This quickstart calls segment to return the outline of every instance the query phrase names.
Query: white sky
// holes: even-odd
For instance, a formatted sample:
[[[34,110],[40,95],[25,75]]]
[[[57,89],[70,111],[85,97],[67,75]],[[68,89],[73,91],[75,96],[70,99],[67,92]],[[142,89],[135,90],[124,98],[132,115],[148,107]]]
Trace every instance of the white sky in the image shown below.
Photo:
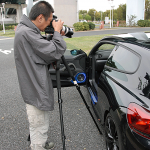
[[[126,0],[108,0],[110,1],[106,0],[78,0],[78,6],[79,10],[85,10],[89,11],[88,10],[93,8],[97,10],[95,11],[103,11],[103,12],[107,10],[110,10],[110,3],[112,7],[113,5],[115,10],[116,9],[117,9],[120,4],[126,4]],[[53,1],[56,1],[54,0],[45,0],[48,1],[53,7]]]
[[[85,10],[89,11],[88,10],[93,8],[97,10],[95,11],[103,11],[103,12],[107,10],[110,10],[110,2],[112,7],[113,5],[115,10],[116,9],[117,9],[120,4],[126,4],[126,0],[115,0],[111,1],[111,0],[110,1],[106,0],[78,0],[78,4],[79,10]]]

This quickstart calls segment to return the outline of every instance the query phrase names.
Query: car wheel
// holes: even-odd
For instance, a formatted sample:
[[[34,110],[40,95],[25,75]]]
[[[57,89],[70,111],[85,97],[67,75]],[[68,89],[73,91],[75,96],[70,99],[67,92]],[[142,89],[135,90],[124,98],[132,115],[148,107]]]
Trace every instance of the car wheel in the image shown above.
[[[105,121],[105,132],[106,148],[108,150],[122,150],[123,148],[121,140],[121,135],[119,131],[119,130],[115,124],[115,122],[111,115],[109,114],[108,114]]]

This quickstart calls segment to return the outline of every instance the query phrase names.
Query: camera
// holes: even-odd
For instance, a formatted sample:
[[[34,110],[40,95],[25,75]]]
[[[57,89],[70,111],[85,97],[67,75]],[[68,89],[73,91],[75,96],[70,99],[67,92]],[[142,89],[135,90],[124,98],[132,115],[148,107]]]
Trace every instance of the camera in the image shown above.
[[[53,15],[53,18],[49,26],[46,27],[45,32],[45,33],[52,34],[54,33],[54,29],[52,25],[53,20],[55,20],[57,23],[58,19],[57,21],[57,16]],[[72,38],[73,33],[74,35],[73,29],[69,28],[70,27],[63,26],[62,31],[63,31],[65,32],[65,36],[69,38]]]

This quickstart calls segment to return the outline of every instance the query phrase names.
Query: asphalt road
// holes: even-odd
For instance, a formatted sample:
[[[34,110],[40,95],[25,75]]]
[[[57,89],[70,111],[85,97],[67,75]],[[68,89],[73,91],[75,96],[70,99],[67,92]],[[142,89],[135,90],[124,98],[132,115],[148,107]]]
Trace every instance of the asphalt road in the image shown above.
[[[75,32],[75,35],[74,33],[73,37],[88,36],[96,35],[107,34],[119,34],[126,33],[141,32],[145,32],[149,31],[150,33],[150,27],[143,27],[145,28],[141,27],[131,27],[133,28],[129,27],[118,27],[120,28],[115,27],[115,28],[98,30],[92,31],[87,31]]]
[[[28,122],[26,114],[25,105],[21,96],[18,83],[15,65],[14,61],[13,38],[0,37],[0,150],[30,150],[29,146],[30,142],[27,142],[27,138],[29,133],[28,126]],[[100,135],[83,102],[80,96],[75,87],[70,87],[68,88],[62,88],[63,109],[64,121],[65,132],[66,138],[66,150],[105,150],[105,146],[104,139],[103,135]],[[57,95],[57,91],[55,88],[55,110],[50,113],[50,129],[48,134],[49,136],[49,140],[55,142],[55,146],[54,150],[61,150],[62,148],[61,135],[60,128],[59,113]],[[128,31],[132,32],[150,31],[150,28],[135,28],[137,29],[131,28],[133,29],[109,30],[86,32],[76,32],[73,37],[82,36],[94,35],[101,34],[108,34],[106,33],[113,34],[124,33]],[[85,87],[82,87],[81,90],[87,101],[90,105],[89,96]]]
[[[18,83],[15,65],[14,60],[14,56],[13,43],[14,39],[12,38],[7,39],[7,38],[0,37],[0,97],[0,150],[30,150],[29,146],[30,142],[27,142],[27,138],[29,133],[28,126],[28,122],[26,114],[25,105],[21,96]],[[105,150],[104,139],[102,135],[100,135],[87,110],[80,96],[75,87],[69,88],[62,88],[63,109],[64,121],[65,132],[66,138],[66,150]],[[62,150],[61,134],[60,129],[59,109],[57,97],[57,91],[55,88],[55,110],[50,113],[50,129],[48,134],[49,136],[49,140],[55,142],[55,146],[54,150]],[[87,90],[83,87],[81,89],[87,101],[88,99]]]

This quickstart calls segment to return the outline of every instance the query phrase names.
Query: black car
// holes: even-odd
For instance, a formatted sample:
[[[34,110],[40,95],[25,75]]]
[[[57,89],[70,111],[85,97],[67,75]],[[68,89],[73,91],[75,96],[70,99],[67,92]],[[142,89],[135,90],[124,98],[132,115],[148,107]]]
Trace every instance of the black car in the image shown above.
[[[90,95],[93,108],[97,118],[104,127],[105,131],[106,147],[109,150],[150,150],[150,44],[149,33],[130,33],[128,34],[117,35],[106,37],[104,38],[97,43],[90,52],[88,56],[81,50],[67,50],[64,56],[78,84],[82,85],[86,85]],[[61,83],[62,87],[66,87],[74,85],[72,80],[69,75],[67,69],[61,61],[60,68],[60,75]],[[55,71],[51,66],[50,72],[54,87],[56,87],[56,75]],[[105,98],[103,98],[105,94]]]

